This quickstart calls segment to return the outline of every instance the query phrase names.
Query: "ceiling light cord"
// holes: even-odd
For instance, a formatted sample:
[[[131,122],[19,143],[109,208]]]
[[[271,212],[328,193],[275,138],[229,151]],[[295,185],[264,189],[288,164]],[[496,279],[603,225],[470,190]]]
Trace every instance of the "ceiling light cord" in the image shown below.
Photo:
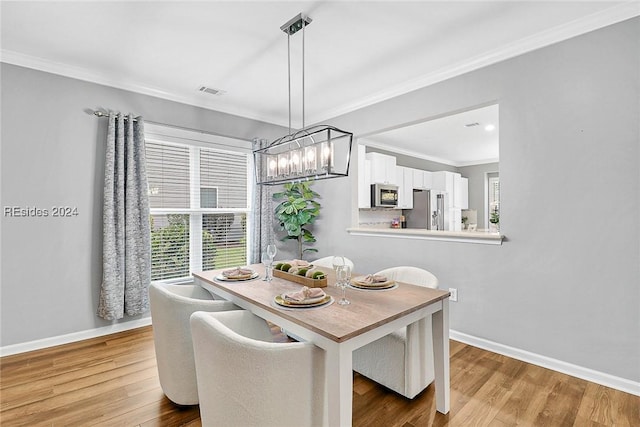
[[[302,128],[305,129],[305,35],[306,21],[303,20],[302,29]]]
[[[287,49],[288,57],[287,55],[288,71],[288,107],[289,111],[288,120],[289,118],[288,125],[288,133],[291,134],[292,123],[291,122],[291,69],[290,40],[291,36],[288,32],[287,39]]]

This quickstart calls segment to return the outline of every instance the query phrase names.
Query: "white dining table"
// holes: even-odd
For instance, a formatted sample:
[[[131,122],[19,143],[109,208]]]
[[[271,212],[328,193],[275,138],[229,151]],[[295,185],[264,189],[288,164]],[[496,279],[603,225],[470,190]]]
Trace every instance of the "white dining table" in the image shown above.
[[[295,337],[311,342],[325,350],[325,368],[327,395],[327,416],[326,425],[343,427],[352,426],[352,395],[353,391],[352,356],[353,351],[402,327],[411,325],[428,316],[432,316],[432,329],[435,371],[436,411],[447,415],[450,405],[449,350],[449,292],[399,282],[397,288],[384,291],[363,291],[347,288],[347,297],[352,303],[340,306],[337,302],[342,292],[334,286],[336,276],[327,268],[328,286],[322,289],[334,298],[334,304],[308,309],[288,309],[273,303],[276,296],[301,289],[301,285],[275,276],[271,282],[264,281],[264,265],[250,265],[261,276],[253,280],[232,282],[217,280],[223,270],[216,270],[194,273],[195,283],[215,294],[279,326]]]

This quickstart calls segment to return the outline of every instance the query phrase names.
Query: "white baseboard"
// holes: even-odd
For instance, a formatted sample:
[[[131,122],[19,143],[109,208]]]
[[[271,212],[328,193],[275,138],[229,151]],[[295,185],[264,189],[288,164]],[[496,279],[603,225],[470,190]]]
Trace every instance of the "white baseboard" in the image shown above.
[[[615,389],[638,396],[640,396],[640,382],[636,382],[562,361],[501,344],[456,331],[450,329],[450,339],[451,339],[496,353],[572,376]]]
[[[70,343],[133,329],[150,325],[151,323],[151,317],[144,318],[120,323],[116,323],[108,326],[77,332],[48,338],[0,347],[0,357],[37,350],[41,349]]]

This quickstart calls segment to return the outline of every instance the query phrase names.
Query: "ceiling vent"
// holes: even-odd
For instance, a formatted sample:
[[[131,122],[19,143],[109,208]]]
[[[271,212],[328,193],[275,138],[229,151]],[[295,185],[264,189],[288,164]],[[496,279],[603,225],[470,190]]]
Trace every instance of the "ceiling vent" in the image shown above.
[[[473,127],[479,126],[479,123],[477,122],[472,122],[474,123],[470,123],[463,125],[468,128]]]
[[[226,93],[225,91],[218,89],[217,89],[204,86],[200,87],[199,91],[212,95],[216,95],[218,96],[223,94]]]

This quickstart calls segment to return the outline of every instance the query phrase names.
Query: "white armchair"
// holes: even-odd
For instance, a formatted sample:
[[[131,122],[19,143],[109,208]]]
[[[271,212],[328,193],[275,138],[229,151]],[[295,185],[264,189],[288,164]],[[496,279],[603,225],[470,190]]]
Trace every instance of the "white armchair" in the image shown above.
[[[434,379],[434,371],[431,316],[396,331],[354,351],[353,356],[353,369],[363,375],[408,398],[412,399],[429,385]],[[403,266],[383,270],[375,274],[386,276],[388,279],[437,289],[438,283],[436,276],[425,270],[414,267]]]
[[[310,263],[316,266],[327,267],[331,269],[333,269],[333,260],[334,256],[328,256],[312,261],[310,261]],[[347,257],[343,257],[344,259],[345,265],[348,265],[353,272],[354,264],[350,259],[347,258]]]
[[[192,313],[196,311],[210,311],[241,310],[238,306],[230,302],[221,300],[214,300],[210,293],[197,285],[180,285],[156,284],[152,283],[149,288],[150,303],[156,358],[160,384],[165,395],[173,402],[180,405],[191,405],[198,404],[198,398],[192,341],[189,320]]]
[[[281,427],[286,425],[297,426],[321,426],[325,418],[324,375],[324,352],[311,343],[274,343],[269,329],[260,318],[247,311],[211,313],[197,312],[190,317],[200,400],[200,413],[203,426]]]

